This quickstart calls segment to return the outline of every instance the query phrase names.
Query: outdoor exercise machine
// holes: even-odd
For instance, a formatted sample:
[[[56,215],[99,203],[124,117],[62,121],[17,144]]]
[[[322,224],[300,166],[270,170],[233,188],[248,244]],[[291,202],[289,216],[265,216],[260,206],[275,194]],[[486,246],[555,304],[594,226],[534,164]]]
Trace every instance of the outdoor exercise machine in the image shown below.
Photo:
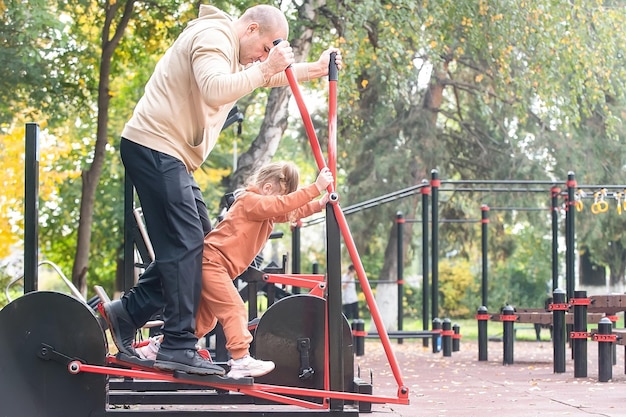
[[[482,232],[482,303],[487,306],[488,258],[487,242],[490,206],[481,204],[481,219],[439,219],[439,196],[441,192],[538,193],[550,192],[554,200],[560,190],[554,186],[554,181],[509,180],[440,180],[438,170],[432,169],[430,180],[423,179],[421,184],[414,185],[343,208],[343,214],[350,215],[383,204],[419,194],[421,195],[421,219],[408,219],[400,212],[396,213],[398,267],[397,280],[388,282],[397,285],[398,331],[393,333],[393,337],[401,341],[404,332],[407,337],[421,337],[426,347],[431,336],[433,340],[433,353],[439,352],[438,339],[443,330],[437,326],[444,325],[439,318],[438,294],[439,290],[439,226],[443,223],[480,223]],[[422,223],[422,314],[423,330],[403,332],[403,299],[404,295],[403,263],[403,230],[406,223]],[[553,209],[553,236],[558,230],[558,212]],[[318,217],[303,222],[304,227],[321,222],[322,218]],[[521,208],[493,207],[491,211],[516,209],[520,211],[532,209]],[[557,256],[556,237],[553,246],[553,257]],[[553,272],[553,282],[558,278],[558,270]],[[457,343],[460,335],[453,333],[453,337]],[[295,233],[299,233],[299,227],[295,227]],[[297,243],[297,234],[293,238]],[[294,266],[298,262],[294,258]],[[300,250],[294,250],[295,255]]]
[[[36,416],[93,417],[113,415],[137,416],[149,413],[164,416],[226,415],[233,416],[256,415],[354,415],[370,411],[373,403],[408,404],[408,388],[404,385],[400,370],[345,218],[340,208],[334,183],[328,187],[332,197],[326,209],[327,271],[326,276],[273,276],[276,280],[310,289],[310,293],[286,297],[273,304],[260,319],[255,334],[254,350],[258,357],[275,361],[275,371],[257,380],[246,378],[235,380],[219,376],[195,376],[180,372],[168,373],[145,367],[126,358],[109,354],[104,330],[94,309],[73,296],[51,291],[38,291],[37,255],[39,128],[37,124],[26,124],[25,266],[24,294],[0,310],[0,401],[4,415]],[[396,396],[373,395],[371,384],[354,375],[351,331],[341,312],[341,286],[340,240],[342,235],[356,270],[384,350],[398,387]],[[329,74],[329,166],[336,177],[336,96],[337,68],[332,58]],[[292,70],[288,67],[286,74],[302,115],[318,168],[323,168],[326,164]],[[125,242],[126,279],[134,274],[133,250]],[[253,404],[252,410],[224,409],[224,404]],[[127,404],[149,405],[148,409],[122,409]],[[185,404],[192,408],[163,407],[162,404]],[[268,404],[282,408],[258,409],[254,407]],[[126,186],[125,197],[132,201],[132,194]],[[218,405],[214,410],[199,406]],[[132,238],[126,229],[125,238]]]
[[[574,359],[574,377],[587,377],[587,338],[599,342],[599,381],[604,382],[610,379],[611,371],[610,367],[615,361],[615,344],[624,344],[625,331],[613,329],[618,319],[617,314],[626,311],[626,297],[619,294],[595,295],[588,297],[586,291],[576,290],[574,271],[575,255],[575,213],[584,210],[584,199],[593,199],[591,210],[593,214],[606,213],[610,205],[608,201],[613,200],[617,201],[617,213],[621,214],[624,209],[624,185],[578,185],[573,172],[569,172],[565,192],[561,193],[557,187],[553,187],[552,196],[553,230],[553,300],[543,309],[514,308],[506,305],[499,314],[489,314],[485,305],[479,308],[476,316],[479,328],[479,360],[487,360],[487,345],[486,322],[490,320],[503,322],[503,364],[513,364],[514,323],[529,323],[553,326],[552,337],[554,353],[554,373],[565,373],[565,341],[570,340]],[[564,196],[565,219],[566,265],[566,291],[558,289],[557,225],[556,214],[560,209],[558,201],[559,196]],[[587,328],[589,323],[598,325],[598,330],[589,332]],[[607,351],[614,352],[608,356]]]
[[[347,215],[418,194],[421,194],[421,219],[405,218],[402,212],[396,213],[398,270],[397,280],[388,282],[397,285],[398,331],[393,334],[398,340],[402,340],[403,326],[403,288],[404,284],[403,273],[403,230],[406,223],[422,223],[422,314],[423,330],[406,332],[407,337],[423,337],[424,346],[428,346],[429,337],[433,334],[433,353],[438,352],[438,338],[442,329],[437,327],[442,324],[439,318],[438,294],[439,290],[439,226],[443,223],[480,223],[482,234],[482,303],[487,306],[488,292],[488,254],[487,243],[489,219],[489,212],[499,210],[516,210],[520,211],[541,210],[548,210],[548,208],[535,208],[491,207],[485,204],[480,205],[481,219],[439,219],[439,196],[441,192],[478,192],[501,193],[550,193],[553,199],[552,222],[553,235],[558,232],[558,211],[554,209],[560,190],[554,185],[556,181],[502,180],[440,180],[438,171],[433,169],[430,180],[425,179],[419,184],[376,197],[344,208],[343,213]],[[304,222],[305,226],[316,224],[320,221],[319,217]],[[557,256],[557,238],[553,238],[553,257]],[[557,282],[558,270],[553,270],[553,281]],[[454,335],[458,342],[459,335]],[[557,265],[556,260],[553,265]]]
[[[476,316],[479,321],[484,319],[501,320],[502,314],[487,314],[488,296],[488,237],[489,213],[496,211],[549,211],[551,218],[552,246],[551,252],[552,258],[552,290],[559,289],[559,260],[558,256],[559,220],[561,212],[565,213],[566,271],[566,290],[567,299],[574,299],[575,237],[574,214],[584,209],[586,200],[591,200],[590,209],[593,214],[606,213],[611,205],[611,201],[615,201],[618,215],[626,210],[626,185],[578,185],[573,172],[569,172],[567,181],[553,180],[540,181],[530,180],[441,180],[437,170],[431,170],[431,181],[423,180],[421,184],[409,187],[344,208],[344,214],[348,215],[405,197],[422,194],[422,208],[421,219],[406,219],[400,211],[396,217],[396,226],[398,230],[398,278],[395,283],[398,287],[398,331],[393,335],[398,338],[402,338],[402,304],[403,300],[402,245],[402,230],[405,224],[411,222],[422,222],[422,273],[423,277],[422,314],[424,327],[422,335],[427,335],[429,323],[429,300],[432,304],[432,317],[438,317],[438,262],[439,224],[449,222],[480,223],[482,234],[481,240],[482,254],[482,305]],[[481,219],[439,219],[439,194],[443,192],[535,193],[544,193],[550,196],[550,205],[545,207],[498,207],[481,204]],[[546,309],[517,308],[515,317],[518,323],[531,323],[537,326],[547,326],[550,322],[551,312]],[[609,313],[614,306],[603,305],[594,299],[594,311],[589,317],[594,323],[599,321],[603,315],[607,315],[614,323],[616,318]],[[479,360],[487,360],[486,342],[479,352]],[[432,287],[428,278],[430,266],[432,264]],[[306,221],[306,225],[315,224],[317,220]],[[434,326],[437,322],[434,318],[432,331],[439,330]],[[563,192],[559,183],[566,184]],[[574,321],[570,320],[567,325],[571,327]],[[428,343],[428,339],[424,338],[425,347]],[[429,241],[429,232],[433,234]]]

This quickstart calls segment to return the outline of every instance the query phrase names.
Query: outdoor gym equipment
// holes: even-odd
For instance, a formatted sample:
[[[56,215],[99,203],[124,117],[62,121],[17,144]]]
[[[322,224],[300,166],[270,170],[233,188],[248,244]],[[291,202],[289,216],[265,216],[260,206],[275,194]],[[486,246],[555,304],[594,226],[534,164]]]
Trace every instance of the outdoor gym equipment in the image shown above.
[[[626,333],[625,329],[613,329],[618,319],[617,314],[626,311],[626,296],[618,294],[587,296],[586,291],[575,291],[574,296],[567,301],[565,291],[557,288],[553,293],[552,302],[543,309],[516,309],[511,306],[505,306],[499,314],[489,314],[484,306],[479,309],[476,316],[479,329],[479,361],[487,360],[487,339],[486,327],[489,320],[503,322],[503,365],[513,364],[514,327],[515,323],[539,323],[553,325],[552,334],[554,373],[564,373],[566,366],[566,342],[570,339],[574,366],[574,377],[587,377],[588,354],[587,343],[589,338],[598,343],[599,382],[606,382],[612,378],[612,365],[616,364],[615,344],[624,345]],[[588,331],[588,324],[598,324],[597,329]]]
[[[575,245],[575,228],[574,215],[584,209],[583,199],[592,199],[590,209],[593,214],[604,214],[610,210],[611,200],[615,200],[617,214],[621,215],[626,208],[626,187],[622,185],[578,185],[573,172],[569,172],[563,192],[558,180],[541,181],[525,180],[440,180],[437,170],[432,170],[431,181],[423,180],[421,184],[412,186],[343,208],[343,213],[347,215],[420,193],[422,197],[422,215],[420,220],[407,219],[399,212],[396,216],[396,223],[398,230],[398,278],[396,283],[398,287],[398,334],[389,334],[401,340],[403,291],[402,266],[402,229],[405,223],[422,222],[422,304],[423,332],[415,332],[419,335],[428,334],[428,316],[429,294],[432,301],[432,317],[438,316],[438,246],[439,224],[447,222],[480,223],[482,231],[482,308],[486,310],[488,303],[488,264],[487,237],[490,211],[549,211],[552,222],[552,290],[558,289],[559,271],[558,248],[560,224],[559,219],[561,212],[565,214],[566,269],[565,274],[568,300],[574,298]],[[485,204],[480,207],[481,219],[438,219],[438,194],[443,191],[465,191],[499,193],[545,193],[549,195],[551,203],[543,207],[491,207]],[[537,326],[551,324],[537,311],[518,308],[518,322],[532,323]],[[491,319],[491,315],[480,312],[476,315],[480,326]],[[486,344],[479,344],[479,360],[487,360]],[[432,221],[429,221],[429,197],[432,193]],[[317,223],[320,218],[314,218],[305,222],[306,226]],[[429,246],[429,222],[432,227],[432,242]],[[602,315],[598,311],[593,317],[596,323]],[[486,326],[482,331],[485,336],[481,340],[487,341]],[[355,331],[355,334],[366,336],[365,332]],[[432,263],[433,272],[429,275],[429,268]],[[428,346],[428,339],[424,338],[424,346]],[[432,287],[428,278],[432,275]],[[429,255],[433,255],[429,264]],[[551,313],[544,311],[548,317]]]
[[[157,371],[131,358],[109,355],[104,330],[95,311],[77,298],[55,292],[38,291],[37,276],[38,125],[28,123],[26,137],[26,164],[25,259],[24,294],[0,310],[0,401],[3,415],[81,417],[114,415],[137,416],[149,413],[164,416],[225,415],[233,416],[254,415],[354,415],[371,410],[371,403],[408,404],[408,389],[403,383],[400,371],[345,219],[339,206],[334,184],[328,187],[332,198],[326,209],[327,245],[327,276],[274,276],[269,279],[310,289],[309,293],[286,297],[271,305],[258,322],[253,348],[256,356],[275,361],[276,370],[257,380],[246,378],[235,380],[219,376],[196,376],[178,372],[170,373]],[[344,237],[398,387],[396,396],[372,395],[372,386],[354,375],[351,329],[341,313],[341,294],[340,233]],[[295,408],[263,410],[222,409],[224,404],[283,405]],[[307,129],[319,169],[326,165],[313,130]],[[131,404],[147,405],[168,404],[199,405],[191,408],[161,407],[129,409],[119,408]],[[289,67],[286,72],[304,118],[306,110]],[[135,268],[125,242],[126,272]],[[335,158],[334,141],[329,140],[329,155]],[[213,409],[198,406],[219,405]],[[126,186],[125,197],[130,202],[129,194]],[[336,67],[328,73],[336,75]],[[336,170],[334,160],[329,167]]]

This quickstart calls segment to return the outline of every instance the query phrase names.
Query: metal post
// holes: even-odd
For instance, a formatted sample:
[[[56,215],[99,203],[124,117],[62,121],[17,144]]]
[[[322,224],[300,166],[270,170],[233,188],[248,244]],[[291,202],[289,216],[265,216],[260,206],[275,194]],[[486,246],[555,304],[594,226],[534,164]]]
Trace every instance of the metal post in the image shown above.
[[[226,337],[222,325],[218,322],[214,330],[215,340],[215,361],[220,362],[226,362],[230,359],[230,355],[226,347],[227,342]]]
[[[517,318],[513,307],[508,305],[503,307],[500,318],[503,323],[503,365],[514,364],[514,340],[515,338],[514,323]]]
[[[480,306],[477,311],[476,317],[478,324],[478,361],[488,361],[488,331],[487,327],[489,318],[488,310],[486,306]]]
[[[25,187],[24,210],[24,294],[38,290],[38,210],[39,188],[39,134],[40,132],[39,125],[35,123],[27,123],[25,129]]]
[[[334,391],[344,392],[343,330],[342,307],[341,280],[342,273],[340,256],[341,252],[341,237],[338,222],[333,208],[329,202],[326,208],[326,229],[327,251],[327,293],[328,343],[329,388]],[[338,399],[331,399],[329,407],[333,410],[343,410],[345,401]]]
[[[568,173],[567,188],[566,221],[566,292],[568,301],[574,296],[575,282],[575,210],[575,192],[577,185],[573,171]]]
[[[460,341],[461,339],[460,326],[457,322],[452,325],[453,332],[452,349],[453,352],[457,352],[460,351]]]
[[[595,339],[598,344],[599,382],[607,382],[612,379],[613,352],[612,327],[612,321],[605,317],[598,322],[598,331]]]
[[[574,297],[569,301],[574,307],[574,330],[571,335],[574,357],[574,377],[587,377],[587,340],[589,336],[587,329],[587,307],[590,303],[587,297],[586,291],[574,291]]]
[[[397,230],[397,303],[397,327],[398,331],[403,331],[403,301],[404,297],[403,290],[403,251],[404,253],[403,244],[404,226],[405,220],[402,212],[397,212],[396,216]],[[397,340],[398,344],[402,344],[404,339],[398,338]]]
[[[558,272],[559,268],[558,263],[558,237],[559,215],[559,203],[558,201],[561,190],[557,187],[552,187],[551,192],[552,198],[551,202],[552,228],[552,291],[555,291],[558,287]]]
[[[354,339],[354,348],[356,356],[364,356],[364,342],[366,333],[364,329],[364,320],[360,319],[354,319],[351,325],[353,333]]]
[[[440,183],[439,175],[437,170],[431,170],[431,177],[432,201],[432,225],[432,260],[431,265],[432,269],[431,306],[431,315],[434,319],[439,316],[438,307],[438,270],[438,241],[439,237],[438,228],[438,199]]]
[[[442,339],[443,357],[447,357],[451,356],[452,352],[452,339],[453,333],[451,320],[448,318],[444,318],[442,325]]]
[[[575,192],[577,185],[574,174],[571,170],[568,174],[567,187],[567,198],[565,206],[566,208],[565,231],[566,259],[565,271],[566,287],[566,294],[568,302],[574,297],[575,283],[575,209]],[[573,332],[574,327],[568,323],[566,333],[569,338]],[[576,343],[572,343],[572,354],[575,355]],[[584,373],[586,374],[586,369]]]
[[[430,187],[424,186],[426,187],[421,188],[422,200],[422,326],[424,331],[429,330],[429,253],[428,249],[429,245],[429,216],[428,212],[429,206],[429,195],[431,191]],[[428,347],[429,342],[429,338],[423,338],[422,343],[424,347]],[[421,184],[427,184],[428,180],[423,180]]]
[[[606,317],[612,322],[612,329],[615,329],[617,326],[617,322],[619,321],[619,317],[616,315],[611,315]],[[615,365],[617,364],[617,347],[616,343],[613,343],[612,355],[613,357],[612,364]]]
[[[553,369],[554,373],[564,373],[566,366],[565,354],[566,350],[566,335],[565,314],[569,307],[565,302],[566,294],[562,289],[555,289],[553,292],[553,302],[549,307],[553,313],[553,327],[552,331],[553,353],[554,364]]]
[[[435,317],[432,321],[432,330],[437,333],[432,334],[432,339],[433,344],[432,349],[432,353],[437,353],[441,351],[441,337],[442,321],[438,318]]]
[[[124,261],[124,271],[123,282],[118,282],[117,285],[121,284],[123,292],[127,292],[135,285],[135,248],[133,230],[135,226],[135,221],[133,213],[134,207],[134,187],[129,177],[125,173],[124,182],[124,200],[123,204],[124,210],[124,241],[123,245]],[[144,259],[142,261],[146,263],[153,260]]]
[[[296,223],[292,228],[292,274],[301,274],[301,252],[300,241],[301,243],[300,235],[302,224],[301,220],[299,218]],[[292,287],[292,293],[296,294],[300,293],[300,287]]]
[[[486,205],[481,205],[481,224],[482,236],[481,240],[482,256],[482,306],[488,306],[488,241],[489,207]]]

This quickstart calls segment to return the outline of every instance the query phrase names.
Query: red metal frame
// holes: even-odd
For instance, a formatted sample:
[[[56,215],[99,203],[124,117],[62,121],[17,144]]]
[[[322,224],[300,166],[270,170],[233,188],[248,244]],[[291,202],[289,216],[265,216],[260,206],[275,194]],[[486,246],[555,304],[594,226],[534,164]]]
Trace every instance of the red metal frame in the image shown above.
[[[400,369],[394,353],[391,347],[391,343],[378,309],[355,244],[349,229],[345,216],[338,203],[331,204],[338,222],[339,227],[353,264],[355,268],[371,314],[395,379],[398,385],[398,395],[408,395],[408,388],[404,385]],[[306,132],[319,169],[326,166],[319,142],[317,138],[309,115],[292,68],[290,67],[285,70],[290,86],[304,122]],[[336,80],[329,80],[329,88],[331,89],[329,109],[329,124],[336,123],[336,99]],[[334,159],[328,164],[336,169],[336,153],[335,148],[336,138],[329,138],[329,158]],[[336,127],[329,127],[329,136],[331,131],[336,132]],[[328,192],[334,192],[334,188]]]
[[[324,275],[290,274],[265,274],[263,277],[264,281],[271,283],[277,283],[287,285],[291,285],[295,287],[310,288],[309,295],[317,296],[323,298],[326,285]]]
[[[320,170],[327,166],[325,161],[319,141],[317,138],[312,122],[311,118],[305,104],[292,67],[288,67],[285,71],[288,81],[300,112],[313,154],[317,165]],[[328,192],[331,193],[335,191],[334,184],[328,185]]]
[[[321,404],[290,397],[288,395],[328,399],[332,398],[373,403],[383,403],[408,404],[408,392],[398,396],[398,398],[392,397],[314,389],[281,386],[266,384],[260,384],[242,385],[209,381],[205,382],[191,379],[176,378],[173,374],[151,370],[132,369],[93,365],[85,364],[79,361],[73,361],[68,364],[68,371],[72,374],[78,374],[82,372],[152,380],[174,382],[178,383],[183,382],[187,384],[202,386],[228,391],[232,391],[259,398],[266,399],[288,405],[294,405],[312,409],[328,409],[327,401]],[[118,361],[113,358],[110,362],[127,365],[133,365]]]
[[[365,296],[367,304],[384,349],[385,353],[398,387],[398,395],[405,392],[408,394],[408,388],[404,385],[401,372],[396,358],[391,346],[391,342],[385,327],[368,280],[354,241],[351,234],[344,214],[339,205],[337,204],[333,206],[345,243],[358,276],[361,289]]]
[[[318,274],[309,274],[311,275],[303,274],[265,274],[263,277],[264,281],[271,283],[277,283],[287,285],[291,285],[295,287],[309,288],[311,289],[317,287],[321,283],[325,282],[325,276]]]

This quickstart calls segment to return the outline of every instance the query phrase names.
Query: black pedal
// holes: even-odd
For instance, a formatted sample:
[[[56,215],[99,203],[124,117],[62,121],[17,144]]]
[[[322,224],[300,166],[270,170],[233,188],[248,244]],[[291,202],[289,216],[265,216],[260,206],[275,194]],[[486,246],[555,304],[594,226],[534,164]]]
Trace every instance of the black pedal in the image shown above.
[[[150,359],[142,359],[138,357],[128,355],[122,352],[118,352],[115,356],[118,361],[126,363],[130,365],[142,368],[149,368],[150,370],[154,370],[153,366],[155,361]]]
[[[209,385],[212,383],[220,384],[252,386],[254,382],[254,379],[250,377],[246,377],[237,379],[226,377],[228,376],[212,375],[203,375],[191,374],[180,371],[174,371],[173,377],[178,379],[199,382],[204,383]]]

